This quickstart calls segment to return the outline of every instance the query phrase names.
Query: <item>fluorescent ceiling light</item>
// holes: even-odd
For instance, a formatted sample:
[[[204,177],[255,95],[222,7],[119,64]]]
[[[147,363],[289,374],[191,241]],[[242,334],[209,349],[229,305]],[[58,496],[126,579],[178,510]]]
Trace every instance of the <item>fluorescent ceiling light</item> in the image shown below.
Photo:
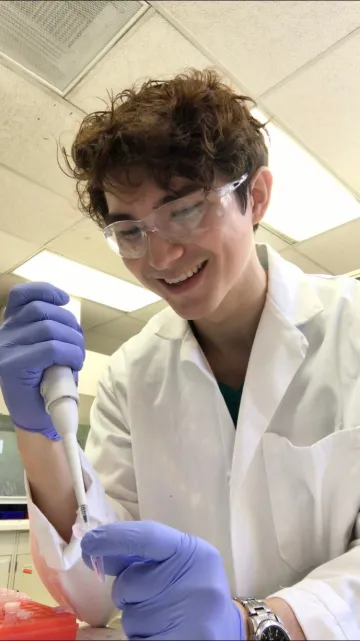
[[[269,165],[274,177],[273,191],[270,205],[263,222],[295,241],[302,241],[329,230],[360,217],[360,204],[353,195],[312,156],[286,133],[270,122],[267,128],[270,138],[268,145],[269,151]],[[266,122],[266,116],[255,108],[252,113],[262,122]]]
[[[13,273],[30,281],[46,281],[64,290],[70,295],[83,299],[87,299],[100,304],[126,312],[131,312],[140,309],[160,300],[160,297],[146,289],[139,286],[99,271],[54,253],[44,250],[16,269]]]
[[[346,275],[350,277],[354,278],[358,280],[360,280],[360,269],[358,269],[356,270],[351,272],[347,274]]]
[[[73,314],[80,326],[81,322],[81,300],[73,298],[70,298],[70,300],[68,304],[63,306],[64,308],[73,313]]]

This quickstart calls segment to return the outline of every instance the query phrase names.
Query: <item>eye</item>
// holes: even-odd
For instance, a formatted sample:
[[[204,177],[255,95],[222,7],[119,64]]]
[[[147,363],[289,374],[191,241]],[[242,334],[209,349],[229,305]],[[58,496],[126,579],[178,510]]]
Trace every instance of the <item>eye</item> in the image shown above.
[[[173,220],[190,218],[198,215],[202,213],[203,212],[204,202],[202,202],[195,205],[192,205],[179,210],[172,211],[171,213],[171,217]]]
[[[139,228],[135,227],[132,228],[127,230],[125,230],[117,231],[117,237],[120,239],[126,240],[130,240],[138,237],[141,233]]]

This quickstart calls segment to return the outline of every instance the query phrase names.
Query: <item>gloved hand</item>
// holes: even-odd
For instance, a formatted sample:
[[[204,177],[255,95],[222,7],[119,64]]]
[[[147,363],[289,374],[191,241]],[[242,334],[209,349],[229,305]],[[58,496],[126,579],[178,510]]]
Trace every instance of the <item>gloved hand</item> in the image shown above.
[[[0,383],[4,399],[14,424],[18,427],[29,431],[40,432],[48,438],[55,440],[60,438],[54,428],[50,416],[46,413],[43,399],[40,393],[40,384],[45,369],[54,364],[68,366],[76,373],[81,370],[85,356],[84,340],[82,330],[73,314],[69,311],[60,307],[69,302],[69,296],[61,290],[47,283],[28,283],[14,286],[9,295],[3,324],[0,328]]]
[[[204,640],[241,640],[245,638],[244,624],[239,610],[232,600],[228,583],[220,555],[216,549],[202,539],[184,534],[167,526],[148,521],[133,522],[119,522],[97,528],[86,534],[81,542],[84,561],[91,568],[89,555],[103,556],[105,573],[116,577],[113,585],[112,596],[115,606],[123,611],[122,621],[125,632],[129,639]]]

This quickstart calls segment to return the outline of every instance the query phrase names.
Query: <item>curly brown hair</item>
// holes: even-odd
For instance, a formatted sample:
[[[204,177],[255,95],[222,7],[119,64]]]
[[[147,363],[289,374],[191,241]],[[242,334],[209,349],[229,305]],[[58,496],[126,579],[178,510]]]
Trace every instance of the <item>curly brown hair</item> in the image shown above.
[[[249,182],[254,174],[260,167],[268,164],[268,153],[264,136],[265,126],[252,115],[248,103],[255,104],[251,98],[236,94],[213,69],[201,71],[190,70],[169,80],[148,80],[139,89],[133,88],[125,90],[110,99],[109,109],[88,114],[83,121],[71,148],[71,158],[62,150],[71,176],[76,179],[80,209],[89,216],[102,228],[107,224],[107,207],[103,190],[115,181],[119,183],[119,175],[125,176],[127,181],[131,181],[130,170],[136,166],[144,167],[162,188],[168,189],[172,176],[186,177],[207,190],[212,187],[216,172],[231,180],[236,180],[247,172],[248,178],[237,191],[243,210],[246,208]]]

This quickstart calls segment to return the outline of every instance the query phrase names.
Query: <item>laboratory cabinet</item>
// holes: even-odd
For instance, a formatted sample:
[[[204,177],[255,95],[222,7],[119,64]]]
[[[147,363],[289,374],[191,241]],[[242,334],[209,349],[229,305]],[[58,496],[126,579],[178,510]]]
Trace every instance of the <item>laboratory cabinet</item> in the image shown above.
[[[12,531],[3,531],[4,526],[6,528],[17,527],[10,522],[6,523],[0,521],[0,588],[14,589],[26,593],[32,600],[48,605],[57,605],[42,583],[37,573],[30,554],[30,546],[29,531],[20,531],[15,529]],[[19,526],[23,530],[25,525],[20,522]]]
[[[1,555],[0,558],[0,586],[3,588],[8,588],[9,578],[10,574],[11,556],[9,555]]]

